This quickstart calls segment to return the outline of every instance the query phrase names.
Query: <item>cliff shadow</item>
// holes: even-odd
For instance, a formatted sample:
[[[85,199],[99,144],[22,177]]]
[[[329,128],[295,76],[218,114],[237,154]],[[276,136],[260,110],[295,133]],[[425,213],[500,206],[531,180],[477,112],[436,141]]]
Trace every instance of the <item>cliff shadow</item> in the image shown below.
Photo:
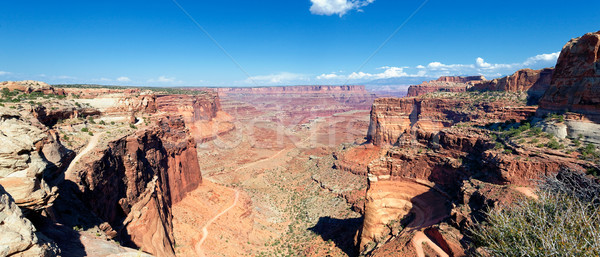
[[[355,244],[355,237],[363,222],[363,217],[358,218],[340,219],[329,217],[320,217],[316,225],[308,230],[320,235],[323,240],[327,241],[331,241],[335,243],[336,247],[340,249],[349,256],[359,256],[359,251]]]
[[[86,250],[81,238],[81,231],[101,226],[102,222],[96,215],[92,213],[76,194],[79,189],[75,182],[64,180],[57,185],[59,195],[51,207],[46,210],[50,215],[47,217],[38,217],[34,222],[39,229],[41,233],[56,243],[61,252],[61,256],[86,256],[90,254]]]

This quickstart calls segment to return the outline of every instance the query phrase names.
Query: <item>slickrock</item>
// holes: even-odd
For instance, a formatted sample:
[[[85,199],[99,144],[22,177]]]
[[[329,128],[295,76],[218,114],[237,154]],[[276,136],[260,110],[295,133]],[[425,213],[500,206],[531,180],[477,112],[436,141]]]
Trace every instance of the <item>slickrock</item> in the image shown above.
[[[148,93],[123,97],[118,100],[114,107],[107,108],[107,112],[112,113],[138,113],[151,114],[157,111],[156,99],[156,95]]]
[[[12,197],[0,185],[0,256],[43,257],[55,256],[60,252],[54,244],[48,242],[44,235],[38,233],[32,223],[24,217],[22,211],[15,203]]]
[[[56,197],[56,189],[49,186],[44,179],[44,173],[49,170],[51,164],[44,155],[49,153],[49,158],[58,164],[65,158],[66,151],[62,150],[54,138],[48,136],[44,126],[34,120],[27,119],[15,110],[3,107],[0,107],[0,144],[4,145],[0,149],[0,183],[12,196],[20,207],[32,211],[39,211],[49,206]],[[46,142],[51,142],[51,144],[43,144]]]

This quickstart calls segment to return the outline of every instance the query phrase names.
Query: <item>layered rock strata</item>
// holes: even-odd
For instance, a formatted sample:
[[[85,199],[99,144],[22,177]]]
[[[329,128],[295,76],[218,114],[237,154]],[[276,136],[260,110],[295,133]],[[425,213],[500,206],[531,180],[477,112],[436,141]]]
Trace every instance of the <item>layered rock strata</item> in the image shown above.
[[[109,142],[108,147],[98,152],[71,174],[66,174],[66,178],[79,186],[82,199],[97,216],[111,225],[118,233],[120,240],[131,243],[145,251],[160,256],[174,256],[174,247],[171,206],[182,199],[185,194],[195,189],[202,181],[196,150],[196,143],[187,133],[183,119],[177,115],[159,117],[154,125],[129,136]]]
[[[371,121],[367,137],[368,141],[377,146],[398,144],[401,137],[419,129],[426,131],[437,131],[460,122],[474,122],[491,123],[495,121],[503,122],[509,120],[519,121],[535,114],[536,108],[517,103],[508,104],[503,101],[471,103],[467,100],[448,98],[380,98],[375,100],[371,113]]]
[[[518,71],[511,75],[497,79],[481,81],[473,83],[472,87],[470,87],[470,90],[475,91],[492,91],[515,92],[528,92],[539,96],[543,95],[550,86],[550,84],[553,72],[553,68],[540,69],[542,70],[523,69]]]
[[[481,76],[470,76],[466,77],[454,76],[444,76],[435,80],[424,82],[419,85],[413,85],[408,88],[407,97],[415,97],[435,92],[465,92],[473,83],[477,83],[485,80],[485,77]]]
[[[214,139],[219,136],[223,135],[235,129],[231,116],[222,110],[219,95],[213,91],[204,91],[200,94],[192,95],[160,95],[156,97],[157,110],[167,113],[175,113],[181,115],[185,121],[187,127],[190,131],[193,137],[199,142],[206,142]]]
[[[554,126],[563,131],[561,136],[580,137],[583,141],[600,145],[600,93],[600,32],[589,33],[579,38],[572,39],[564,47],[559,57],[550,87],[540,101],[538,113],[540,117],[553,113],[565,114],[565,121],[561,124]]]

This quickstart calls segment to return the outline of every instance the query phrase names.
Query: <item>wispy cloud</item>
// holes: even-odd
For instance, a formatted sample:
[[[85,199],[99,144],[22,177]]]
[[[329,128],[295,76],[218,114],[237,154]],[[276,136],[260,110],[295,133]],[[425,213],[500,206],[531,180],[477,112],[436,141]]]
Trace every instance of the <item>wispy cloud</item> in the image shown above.
[[[12,73],[10,72],[4,71],[0,71],[0,76],[4,76],[9,75]]]
[[[116,80],[116,81],[121,82],[131,82],[131,79],[129,77],[121,76],[123,77],[118,77]]]
[[[244,80],[242,84],[253,84],[255,83],[259,85],[282,85],[297,84],[301,82],[306,82],[310,81],[310,77],[306,75],[287,72],[282,72],[280,73],[267,75],[253,76],[248,78]]]
[[[155,79],[150,79],[146,81],[149,83],[168,84],[174,85],[177,84],[183,84],[184,82],[180,80],[178,80],[174,77],[160,76],[159,77]]]
[[[354,10],[363,11],[359,9],[370,4],[376,0],[311,0],[312,5],[310,8],[310,13],[318,15],[338,15],[341,17],[349,11]]]

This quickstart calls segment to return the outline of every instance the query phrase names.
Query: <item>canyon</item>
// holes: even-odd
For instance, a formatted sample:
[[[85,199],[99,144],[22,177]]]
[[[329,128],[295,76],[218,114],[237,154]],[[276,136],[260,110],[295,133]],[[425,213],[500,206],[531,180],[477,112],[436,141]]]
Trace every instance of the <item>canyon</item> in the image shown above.
[[[590,33],[568,43],[561,53],[556,68],[539,70],[521,70],[510,76],[489,81],[462,82],[457,85],[426,83],[409,89],[412,97],[376,99],[371,112],[371,120],[367,138],[369,146],[358,146],[341,155],[343,165],[358,174],[367,174],[368,182],[363,223],[359,232],[358,244],[361,254],[372,256],[398,255],[403,256],[462,256],[475,254],[477,250],[468,245],[469,228],[483,218],[486,210],[497,208],[524,197],[531,197],[537,181],[565,168],[585,172],[596,167],[595,161],[586,157],[586,153],[579,148],[581,141],[595,143],[594,108],[581,108],[573,101],[583,100],[579,95],[599,84],[592,82],[598,71],[596,54],[598,33]],[[583,126],[594,132],[582,132]],[[594,92],[586,95],[592,101]]]
[[[466,256],[480,253],[470,238],[472,228],[485,219],[486,212],[535,195],[536,182],[565,168],[583,173],[599,169],[596,152],[600,139],[598,92],[600,73],[600,31],[571,40],[561,51],[556,67],[539,70],[522,69],[506,77],[488,80],[481,76],[458,77],[448,76],[410,87],[406,98],[378,97],[359,85],[222,88],[141,88],[76,85],[51,85],[35,81],[1,82],[0,125],[0,189],[0,232],[0,256]]]

